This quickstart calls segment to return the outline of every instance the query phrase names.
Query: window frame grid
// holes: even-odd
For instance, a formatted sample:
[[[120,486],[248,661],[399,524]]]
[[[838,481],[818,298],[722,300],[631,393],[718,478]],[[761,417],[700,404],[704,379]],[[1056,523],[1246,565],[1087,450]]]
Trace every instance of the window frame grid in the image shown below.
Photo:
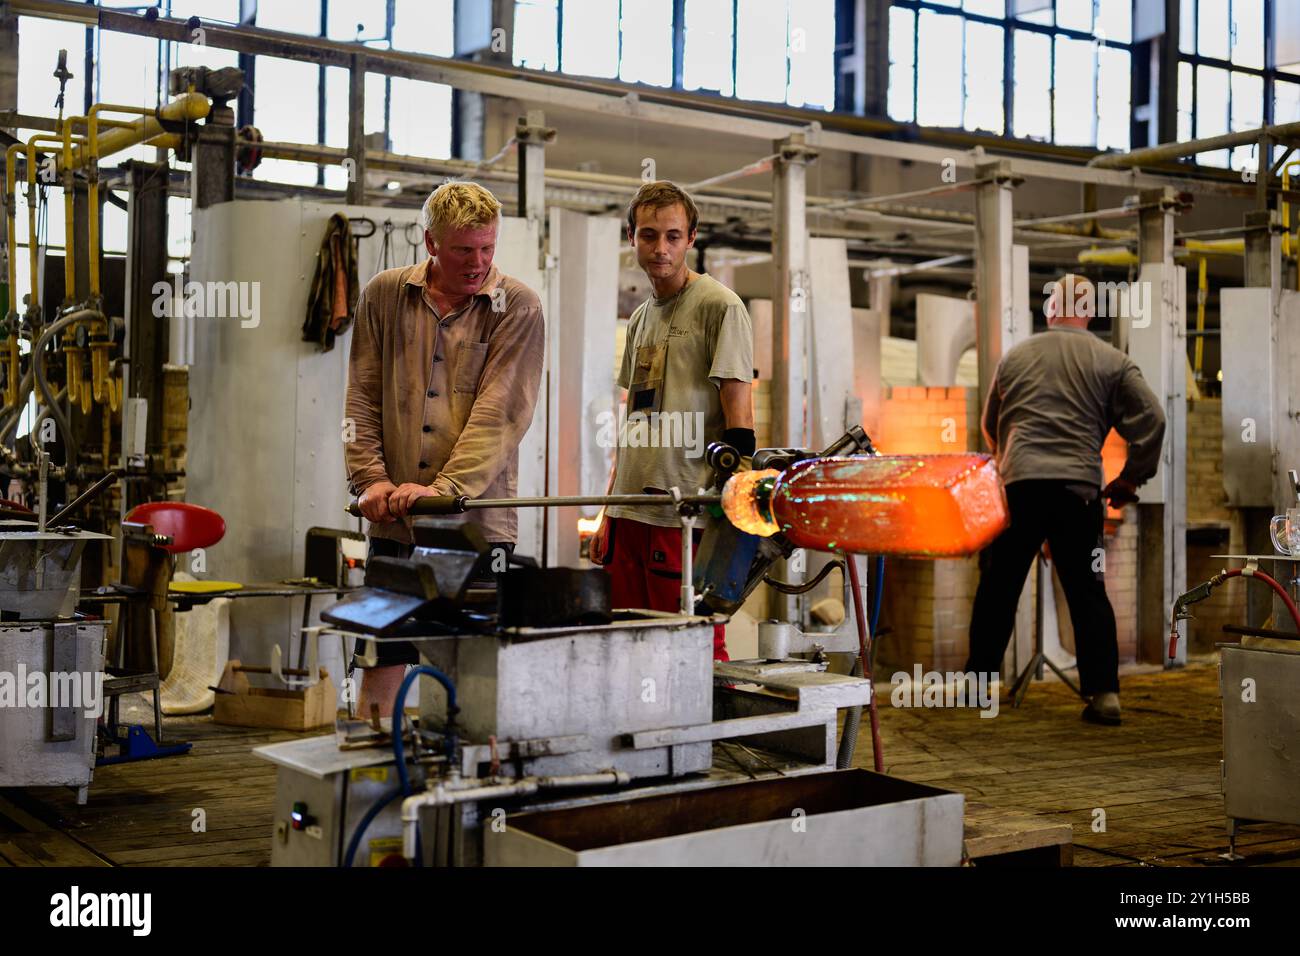
[[[1050,136],[1049,143],[1057,145],[1056,98],[1056,38],[1060,36],[1122,50],[1129,54],[1131,65],[1135,44],[1131,39],[1125,43],[1108,38],[1102,42],[1095,34],[1055,25],[1057,0],[1052,3],[1054,25],[1050,26],[1020,19],[1007,13],[1001,18],[927,0],[891,0],[891,7],[911,10],[914,14],[913,43],[912,123],[916,123],[919,103],[919,83],[916,76],[919,53],[920,13],[925,10],[963,20],[962,71],[963,120],[966,94],[965,73],[966,48],[964,22],[973,21],[1003,28],[1003,138],[1018,139],[1012,134],[1014,109],[1014,35],[1020,29],[1048,37],[1050,70],[1048,103]],[[1094,57],[1094,88],[1099,84],[1100,61]],[[1097,0],[1093,0],[1093,21],[1095,30],[1097,18]],[[964,125],[953,128],[978,135],[984,131],[967,130]],[[1068,148],[1096,148],[1095,143],[1098,134],[1094,130],[1094,146],[1069,146]],[[1094,115],[1094,126],[1099,125]]]
[[[1262,55],[1264,66],[1260,68],[1244,66],[1231,62],[1232,44],[1233,10],[1237,0],[1228,0],[1229,40],[1227,59],[1208,57],[1199,53],[1199,31],[1193,30],[1193,52],[1188,54],[1178,49],[1178,62],[1191,64],[1190,140],[1201,138],[1198,128],[1199,67],[1203,66],[1223,70],[1228,74],[1227,122],[1231,133],[1233,96],[1232,73],[1243,73],[1261,77],[1263,81],[1262,123],[1266,126],[1274,124],[1278,79],[1300,84],[1300,75],[1282,72],[1271,64],[1273,40],[1274,0],[1263,0]],[[1193,24],[1198,22],[1200,0],[1189,0]],[[1227,169],[1232,169],[1232,150],[1241,147],[1228,148],[1229,157]]]

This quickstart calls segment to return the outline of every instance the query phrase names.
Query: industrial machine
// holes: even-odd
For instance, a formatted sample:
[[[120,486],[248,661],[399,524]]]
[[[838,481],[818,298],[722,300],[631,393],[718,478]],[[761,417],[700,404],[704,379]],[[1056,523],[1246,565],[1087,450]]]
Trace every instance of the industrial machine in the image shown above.
[[[1173,608],[1169,655],[1173,658],[1178,638],[1177,621],[1190,617],[1189,606],[1204,599],[1230,579],[1238,577],[1268,585],[1286,612],[1287,619],[1274,627],[1227,625],[1224,629],[1241,635],[1237,643],[1220,643],[1219,682],[1222,702],[1223,744],[1221,779],[1229,843],[1227,858],[1237,860],[1236,841],[1241,826],[1254,822],[1300,824],[1300,717],[1294,704],[1300,691],[1300,612],[1294,594],[1300,581],[1290,580],[1291,589],[1259,568],[1262,560],[1293,568],[1291,544],[1300,543],[1300,527],[1288,526],[1282,541],[1274,534],[1278,555],[1223,555],[1215,556],[1244,562],[1243,567],[1222,571],[1181,596]],[[1297,486],[1296,472],[1291,471],[1291,484]]]
[[[88,542],[108,537],[66,525],[10,519],[0,522],[0,707],[0,787],[64,786],[76,789],[78,804],[85,804],[95,765],[96,724],[104,706],[105,621],[74,617],[80,586],[82,554]]]
[[[411,671],[396,698],[398,715],[411,683],[422,676],[418,722],[408,733],[400,720],[341,721],[335,735],[269,745],[255,751],[279,767],[272,856],[274,865],[600,865],[610,863],[959,864],[963,797],[860,770],[835,771],[837,711],[871,706],[871,677],[829,673],[825,654],[712,662],[714,607],[734,608],[764,578],[774,559],[793,550],[787,531],[834,551],[837,543],[815,537],[853,526],[886,553],[952,553],[982,545],[1005,525],[1005,502],[988,458],[968,455],[885,457],[763,450],[754,460],[784,467],[731,474],[739,461],[733,448],[709,450],[723,492],[671,495],[687,531],[703,512],[707,527],[696,566],[684,544],[681,613],[610,608],[604,571],[533,567],[519,558],[490,591],[476,585],[493,556],[476,525],[457,516],[477,508],[606,503],[614,499],[421,500],[415,525],[415,547],[410,560],[375,558],[366,567],[366,586],[322,613],[323,620],[378,640],[414,640],[425,663]],[[860,452],[871,447],[859,428],[834,445],[834,452]],[[619,502],[663,505],[663,495],[619,496]],[[741,512],[767,520],[756,535],[742,526]]]

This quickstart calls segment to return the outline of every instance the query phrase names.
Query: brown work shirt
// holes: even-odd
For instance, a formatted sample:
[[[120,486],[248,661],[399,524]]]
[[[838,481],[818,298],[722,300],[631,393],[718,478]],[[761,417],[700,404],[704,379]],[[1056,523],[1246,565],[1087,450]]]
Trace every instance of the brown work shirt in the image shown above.
[[[421,264],[382,271],[368,282],[358,302],[350,354],[345,427],[345,457],[352,492],[359,494],[376,481],[425,484],[441,494],[496,498],[517,496],[518,445],[531,424],[542,372],[545,339],[543,311],[536,292],[492,267],[481,290],[456,312],[440,317],[426,289],[430,259]],[[517,529],[516,509],[485,509],[475,514],[490,541],[515,541]],[[411,541],[407,521],[371,525],[370,535]]]

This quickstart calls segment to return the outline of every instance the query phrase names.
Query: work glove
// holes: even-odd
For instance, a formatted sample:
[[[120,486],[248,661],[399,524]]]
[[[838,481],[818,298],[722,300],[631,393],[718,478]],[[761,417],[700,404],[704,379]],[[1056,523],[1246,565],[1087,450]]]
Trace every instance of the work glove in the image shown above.
[[[1137,487],[1129,481],[1118,477],[1113,480],[1103,489],[1102,494],[1110,503],[1112,507],[1121,508],[1128,504],[1138,502]]]

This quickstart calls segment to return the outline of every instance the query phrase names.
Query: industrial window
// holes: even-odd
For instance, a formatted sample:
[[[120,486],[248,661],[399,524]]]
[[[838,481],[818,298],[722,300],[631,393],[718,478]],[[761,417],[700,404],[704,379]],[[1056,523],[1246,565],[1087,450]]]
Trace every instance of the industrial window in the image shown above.
[[[317,139],[317,85],[319,81],[319,68],[310,63],[258,55],[255,66],[253,122],[267,139],[298,143],[314,143]],[[317,171],[314,166],[288,160],[264,159],[254,172],[254,178],[305,185],[316,185]],[[274,96],[256,96],[257,88],[278,91]]]
[[[80,114],[87,103],[83,78],[87,42],[94,56],[92,100],[153,108],[166,95],[169,71],[179,66],[237,67],[240,59],[236,52],[207,46],[199,30],[186,42],[164,42],[113,31],[88,30],[81,25],[37,18],[20,18],[20,111],[53,116],[59,86],[53,76],[55,51],[66,48],[72,78],[67,87],[64,114]],[[357,43],[374,49],[398,49],[444,56],[453,56],[453,0],[350,0],[322,5],[321,0],[260,0],[256,5],[256,27]],[[348,106],[347,70],[323,68],[298,61],[258,55],[249,87],[253,95],[253,121],[269,140],[346,146]],[[366,78],[364,133],[382,133],[388,150],[443,158],[450,154],[451,122],[450,87],[369,73]],[[257,179],[344,189],[347,182],[341,169],[265,158],[254,174]],[[197,16],[209,24],[235,25],[240,19],[240,0],[161,0],[161,14],[178,18]],[[114,159],[154,159],[151,147],[137,146]],[[133,0],[100,0],[106,8],[139,9]],[[257,87],[278,91],[276,96],[257,97]],[[188,165],[174,159],[174,165],[183,169]]]
[[[257,26],[296,32],[381,50],[394,49],[443,56],[453,56],[453,0],[354,0],[326,5],[323,25],[320,0],[258,0]],[[287,70],[282,64],[290,62],[259,55],[253,76],[254,121],[267,139],[322,144],[340,148],[347,147],[349,89],[348,70],[294,62],[297,70]],[[365,113],[362,133],[382,135],[385,150],[411,155],[444,158],[450,154],[451,128],[451,90],[445,85],[368,73],[365,79]],[[343,190],[347,184],[345,172],[338,165],[314,169],[310,164],[264,159],[254,174],[257,178]],[[301,96],[258,98],[256,88],[301,91]],[[317,109],[323,95],[323,114]]]
[[[514,64],[531,69],[555,71],[559,69],[559,0],[517,0],[515,11],[514,36],[512,46],[512,57]]]
[[[641,83],[668,88],[672,83],[672,43],[673,31],[671,3],[640,2],[623,4],[620,19],[620,48],[619,79],[625,82]]]
[[[674,0],[516,0],[512,60],[517,66],[647,84],[824,110],[834,106],[835,0],[682,0],[680,24],[674,20]],[[674,49],[681,49],[681,62],[675,62]]]
[[[1287,82],[1287,74],[1300,74],[1300,4],[1292,0],[1180,0],[1178,103],[1178,134],[1181,139],[1201,138],[1253,129],[1265,123],[1284,122],[1292,108],[1293,84]],[[1194,159],[1199,164],[1240,169],[1258,166],[1256,144],[1199,153]]]
[[[734,92],[734,79],[735,21],[732,0],[685,0],[683,87],[688,90],[708,90],[730,97]]]
[[[928,126],[949,127],[1063,144],[1128,149],[1130,138],[1132,12],[1129,0],[894,0],[890,11],[888,115],[895,120]]]

